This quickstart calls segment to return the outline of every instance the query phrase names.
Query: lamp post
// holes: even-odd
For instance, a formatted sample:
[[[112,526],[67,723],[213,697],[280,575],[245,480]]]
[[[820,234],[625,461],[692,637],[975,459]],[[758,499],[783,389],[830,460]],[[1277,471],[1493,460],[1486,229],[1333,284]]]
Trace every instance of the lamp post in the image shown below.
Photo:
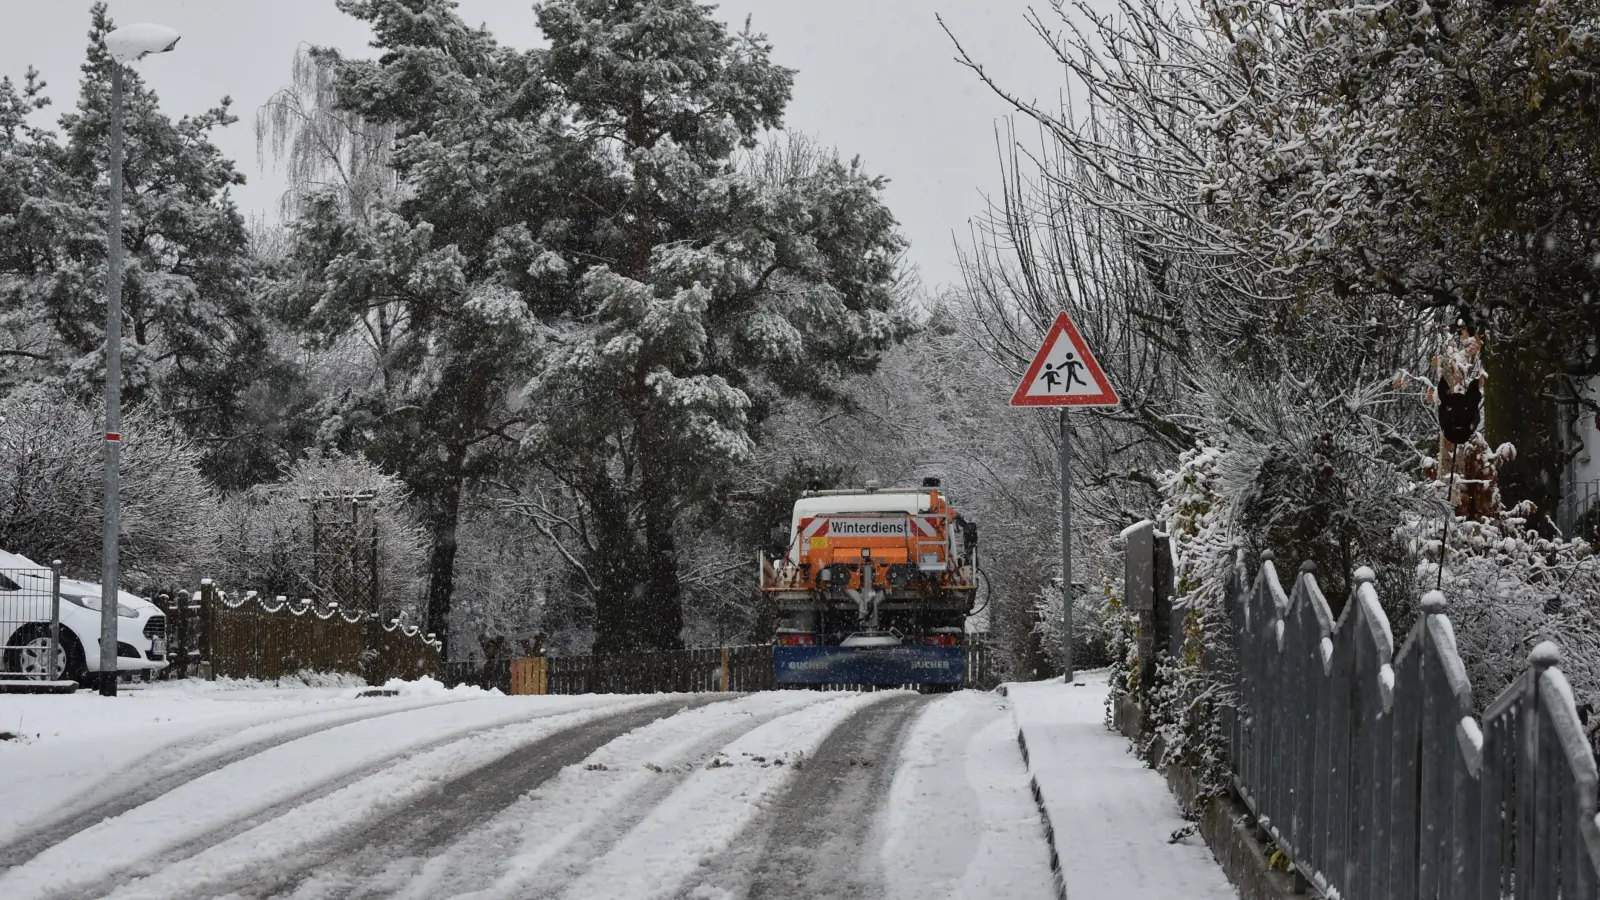
[[[160,25],[134,24],[113,30],[105,36],[105,46],[111,60],[108,251],[106,289],[105,471],[103,511],[103,538],[100,657],[99,683],[101,696],[115,696],[117,692],[118,655],[117,651],[119,562],[118,558],[120,467],[121,332],[122,228],[121,224],[123,147],[122,120],[123,65],[152,54],[171,51],[180,39],[178,32]]]

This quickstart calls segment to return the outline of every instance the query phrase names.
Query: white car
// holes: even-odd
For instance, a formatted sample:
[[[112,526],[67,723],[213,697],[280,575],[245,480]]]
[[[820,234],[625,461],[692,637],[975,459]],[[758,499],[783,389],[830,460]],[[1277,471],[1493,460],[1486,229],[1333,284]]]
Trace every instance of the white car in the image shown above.
[[[9,678],[85,680],[87,676],[99,673],[102,593],[98,584],[63,578],[60,587],[60,651],[56,656],[56,672],[50,672],[51,648],[51,573],[49,568],[17,554],[0,551],[0,679]],[[159,607],[128,592],[118,590],[118,673],[161,669],[167,665],[166,619]]]

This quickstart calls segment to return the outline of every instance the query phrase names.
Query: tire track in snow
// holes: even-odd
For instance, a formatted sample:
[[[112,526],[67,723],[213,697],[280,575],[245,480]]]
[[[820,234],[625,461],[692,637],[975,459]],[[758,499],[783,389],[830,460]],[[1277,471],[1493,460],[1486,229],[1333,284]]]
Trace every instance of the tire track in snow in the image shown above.
[[[832,698],[812,692],[783,691],[752,694],[715,706],[684,712],[618,738],[503,812],[494,823],[463,838],[450,852],[430,861],[394,900],[425,900],[446,895],[464,900],[512,900],[553,896],[607,852],[689,778],[719,756],[731,742],[772,721]]]
[[[361,898],[392,895],[412,881],[421,865],[465,836],[470,836],[533,790],[616,739],[674,714],[730,699],[725,695],[701,695],[661,701],[586,722],[518,748],[481,768],[463,773],[378,819],[368,823],[293,867],[281,867],[281,860],[236,882],[229,897]]]
[[[915,703],[916,698],[902,693],[841,694],[828,692],[827,699],[762,725],[728,744],[711,764],[695,772],[560,894],[566,900],[662,900],[683,896],[683,885],[698,878],[709,865],[732,879],[744,859],[730,848],[745,841],[751,825],[769,819],[786,786],[809,771],[812,758],[835,731],[858,715],[874,716],[870,708],[892,702]],[[691,896],[710,898],[727,895],[702,885]]]
[[[273,748],[327,730],[360,721],[384,717],[451,702],[459,702],[461,698],[431,698],[426,701],[376,708],[368,707],[333,711],[316,710],[255,724],[208,731],[141,757],[52,813],[48,819],[0,845],[0,871],[21,865],[45,850],[106,819],[116,817],[210,773]],[[128,773],[150,768],[156,771],[130,785],[122,784]],[[121,792],[99,798],[95,792],[108,785]],[[191,748],[177,760],[170,760],[175,748]],[[259,730],[267,733],[254,739],[245,736]],[[308,725],[300,721],[305,719],[316,719]]]
[[[856,714],[827,738],[785,791],[769,807],[766,817],[713,864],[714,872],[697,887],[678,896],[694,898],[749,898],[753,900],[809,900],[816,897],[877,899],[885,896],[879,855],[880,817],[894,776],[903,734],[927,701],[913,695],[898,695]]]
[[[408,710],[405,717],[376,716],[315,732],[211,771],[113,819],[94,824],[24,864],[0,873],[0,895],[10,900],[29,898],[103,898],[122,884],[194,856],[295,809],[390,768],[399,759],[458,743],[516,722],[545,719],[622,702],[614,698],[549,698],[577,701],[533,706],[516,702],[527,698],[497,697],[468,700]],[[372,752],[373,742],[382,742],[384,750]]]

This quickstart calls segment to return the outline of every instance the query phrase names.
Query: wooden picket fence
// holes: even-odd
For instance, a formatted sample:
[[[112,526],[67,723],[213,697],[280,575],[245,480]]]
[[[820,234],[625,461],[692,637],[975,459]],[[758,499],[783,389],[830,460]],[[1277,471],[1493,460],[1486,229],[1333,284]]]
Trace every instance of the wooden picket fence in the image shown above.
[[[391,678],[413,679],[439,675],[441,646],[414,626],[380,622],[375,615],[306,600],[267,599],[250,592],[233,598],[206,579],[198,591],[159,596],[154,600],[166,613],[169,667],[160,674],[162,678],[219,677],[273,680],[306,672],[362,675],[370,684],[380,684]]]

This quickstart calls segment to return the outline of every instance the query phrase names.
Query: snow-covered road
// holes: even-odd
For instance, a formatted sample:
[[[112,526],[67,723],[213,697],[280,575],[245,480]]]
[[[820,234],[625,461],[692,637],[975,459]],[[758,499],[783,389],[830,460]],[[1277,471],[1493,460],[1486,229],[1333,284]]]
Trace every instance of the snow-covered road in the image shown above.
[[[1048,851],[1003,696],[966,692],[931,699],[904,692],[862,694],[788,691],[746,695],[515,697],[422,685],[394,697],[360,698],[354,688],[209,692],[204,688],[157,689],[111,702],[88,696],[0,698],[0,728],[16,720],[21,738],[0,745],[0,896],[12,900],[83,898],[434,898],[611,900],[838,897],[1047,898],[1053,896]]]

